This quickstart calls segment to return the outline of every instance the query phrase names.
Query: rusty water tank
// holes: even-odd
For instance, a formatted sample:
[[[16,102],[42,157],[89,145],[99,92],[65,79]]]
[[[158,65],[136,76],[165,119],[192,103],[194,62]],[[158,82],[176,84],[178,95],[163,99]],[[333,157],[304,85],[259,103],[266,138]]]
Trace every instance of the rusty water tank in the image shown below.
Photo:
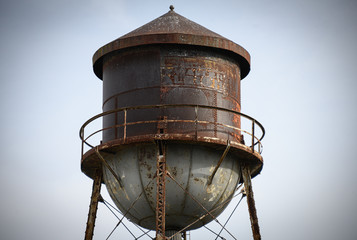
[[[103,82],[103,114],[97,116],[103,118],[102,141],[99,146],[105,159],[121,180],[120,184],[107,167],[103,167],[104,181],[110,195],[117,206],[130,220],[143,227],[155,230],[156,192],[155,178],[157,155],[157,141],[163,141],[166,147],[167,169],[177,182],[168,179],[166,185],[166,229],[179,230],[200,218],[206,212],[198,205],[197,200],[209,211],[216,209],[213,213],[217,217],[224,209],[241,179],[240,166],[242,162],[249,162],[253,176],[259,173],[262,167],[262,158],[259,152],[245,145],[242,137],[241,122],[240,81],[250,72],[250,55],[243,47],[185,18],[171,9],[168,13],[100,48],[93,57],[94,72]],[[93,178],[94,170],[102,166],[92,149],[84,154],[82,160],[82,171]],[[228,144],[230,148],[211,183],[206,184]],[[187,229],[195,229],[211,221],[212,217],[206,216]],[[190,193],[185,193],[182,188]]]

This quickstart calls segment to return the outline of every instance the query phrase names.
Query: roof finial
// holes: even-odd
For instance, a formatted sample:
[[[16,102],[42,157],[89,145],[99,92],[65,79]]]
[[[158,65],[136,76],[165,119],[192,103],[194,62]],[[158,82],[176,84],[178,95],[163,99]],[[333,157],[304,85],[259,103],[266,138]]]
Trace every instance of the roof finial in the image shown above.
[[[172,12],[174,10],[174,6],[172,5],[171,4],[169,8]]]

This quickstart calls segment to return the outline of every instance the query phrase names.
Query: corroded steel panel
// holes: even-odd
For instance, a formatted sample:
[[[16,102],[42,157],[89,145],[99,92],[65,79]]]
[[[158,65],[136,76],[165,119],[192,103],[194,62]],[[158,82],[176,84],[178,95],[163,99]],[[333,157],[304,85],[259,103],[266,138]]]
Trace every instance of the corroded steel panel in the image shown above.
[[[103,152],[103,160],[111,166],[103,167],[103,178],[111,197],[122,213],[132,221],[146,228],[154,230],[156,219],[161,221],[160,229],[174,232],[198,220],[187,229],[193,229],[203,226],[221,213],[229,202],[240,180],[240,163],[248,163],[253,176],[259,173],[262,167],[262,159],[259,152],[254,151],[254,130],[251,145],[245,146],[241,133],[250,134],[240,128],[242,115],[252,121],[252,130],[256,120],[241,113],[240,90],[240,81],[250,72],[250,55],[243,47],[177,14],[171,8],[169,12],[147,24],[103,46],[93,55],[93,68],[96,75],[103,80],[103,114],[96,115],[103,117],[103,128],[89,135],[88,138],[98,133],[103,133],[103,139],[97,149]],[[83,155],[83,144],[92,145],[87,143],[82,126],[80,135],[82,139],[82,171],[91,177],[97,169],[102,167],[92,149]],[[157,179],[157,145],[153,142],[165,142],[165,160],[168,178]],[[156,216],[159,209],[163,214]],[[205,209],[212,211],[208,215]],[[165,201],[160,205],[157,201]]]
[[[227,55],[230,55],[239,62],[242,72],[242,79],[250,72],[250,54],[241,46],[182,16],[173,11],[169,11],[169,12],[145,25],[109,43],[98,50],[93,57],[93,68],[96,75],[101,79],[103,79],[103,60],[105,56],[116,51],[139,46],[158,44],[178,44],[188,46],[207,47],[213,49],[217,49],[223,52]]]
[[[116,54],[112,54],[106,57],[103,69],[103,110],[106,111],[122,107],[144,105],[167,104],[194,104],[221,107],[240,112],[240,71],[239,66],[235,60],[219,52],[199,48],[163,45],[164,46],[151,46],[132,49]],[[198,114],[200,119],[211,123],[198,125],[198,133],[204,137],[229,138],[236,141],[240,141],[240,133],[234,129],[230,129],[214,124],[217,122],[228,125],[240,127],[240,117],[213,110],[201,110]],[[170,119],[195,119],[195,109],[184,109],[176,108],[162,110],[156,109],[134,110],[128,117],[127,122],[157,120],[166,117]],[[127,137],[133,136],[158,133],[157,124],[146,124],[139,126],[128,126],[127,131]],[[195,130],[196,126],[191,123],[168,123],[165,128],[165,133],[189,133]],[[104,117],[104,127],[123,124],[124,116],[119,114],[115,114]],[[103,138],[104,142],[115,139],[122,135],[123,128],[117,128],[104,131]]]

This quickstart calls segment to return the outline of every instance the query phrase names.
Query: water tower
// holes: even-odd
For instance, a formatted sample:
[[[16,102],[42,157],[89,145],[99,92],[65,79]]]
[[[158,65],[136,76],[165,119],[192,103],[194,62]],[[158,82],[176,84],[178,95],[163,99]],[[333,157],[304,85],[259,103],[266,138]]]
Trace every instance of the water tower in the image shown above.
[[[264,135],[264,128],[258,121],[251,117],[241,113],[240,90],[240,81],[250,72],[250,55],[246,50],[237,44],[199,25],[176,13],[171,5],[169,12],[139,28],[103,46],[93,56],[93,68],[96,76],[103,81],[103,112],[89,119],[81,128],[82,149],[81,170],[94,181],[85,239],[92,239],[95,219],[101,184],[104,183],[112,199],[121,212],[132,222],[147,229],[156,230],[156,239],[182,239],[180,233],[201,227],[216,218],[229,203],[239,183],[244,182],[254,239],[260,239],[259,229],[250,179],[261,171],[263,163],[261,155],[261,140]],[[97,119],[103,123],[101,129],[87,130]],[[242,120],[250,122],[247,129],[242,128]],[[90,141],[101,135],[101,141],[96,143]]]

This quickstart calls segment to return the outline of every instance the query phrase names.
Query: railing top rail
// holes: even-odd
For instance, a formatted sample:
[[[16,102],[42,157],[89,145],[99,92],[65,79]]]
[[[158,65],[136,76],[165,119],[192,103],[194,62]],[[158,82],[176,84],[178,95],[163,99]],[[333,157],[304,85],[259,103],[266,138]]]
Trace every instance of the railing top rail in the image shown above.
[[[228,112],[239,115],[254,122],[254,124],[258,125],[262,132],[262,136],[258,139],[258,142],[262,142],[261,141],[265,135],[265,130],[261,123],[255,119],[247,115],[237,111],[220,107],[192,104],[161,104],[157,105],[148,105],[132,106],[119,108],[104,112],[96,115],[89,119],[81,126],[79,134],[80,138],[84,143],[88,139],[85,139],[84,134],[84,130],[86,126],[95,120],[101,117],[114,113],[126,111],[130,110],[143,109],[165,108],[184,107],[203,108],[208,109],[212,109],[221,111]]]

